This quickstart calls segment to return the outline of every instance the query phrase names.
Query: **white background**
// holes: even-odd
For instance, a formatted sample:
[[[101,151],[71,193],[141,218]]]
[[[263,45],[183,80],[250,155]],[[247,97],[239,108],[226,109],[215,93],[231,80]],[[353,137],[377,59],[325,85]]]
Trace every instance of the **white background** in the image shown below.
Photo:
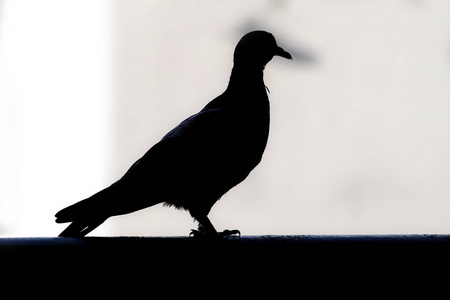
[[[262,162],[244,182],[224,196],[212,209],[210,217],[218,230],[239,228],[243,234],[375,234],[398,233],[450,233],[450,3],[445,0],[328,1],[324,0],[280,1],[47,1],[0,0],[0,236],[55,236],[65,227],[54,223],[54,215],[59,209],[87,197],[117,180],[131,164],[173,127],[225,90],[231,69],[233,49],[241,36],[250,30],[263,29],[273,33],[282,47],[293,54],[294,62],[275,57],[265,70],[265,81],[270,90],[272,121],[268,146]],[[195,226],[188,213],[160,206],[110,219],[91,235],[187,235]]]

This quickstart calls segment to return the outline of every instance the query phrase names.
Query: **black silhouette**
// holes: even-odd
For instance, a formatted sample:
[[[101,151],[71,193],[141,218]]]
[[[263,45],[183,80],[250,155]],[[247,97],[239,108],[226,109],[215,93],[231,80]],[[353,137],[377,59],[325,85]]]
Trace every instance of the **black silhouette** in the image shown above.
[[[261,160],[268,139],[270,118],[268,97],[263,79],[263,71],[266,65],[275,55],[290,59],[291,55],[278,46],[272,34],[264,31],[254,31],[245,35],[237,44],[234,54],[234,65],[226,91],[210,102],[198,113],[186,119],[166,135],[141,158],[133,164],[123,177],[110,186],[88,198],[66,208],[56,214],[56,223],[73,222],[59,235],[65,237],[83,237],[112,216],[130,213],[163,202],[167,205],[188,210],[193,218],[199,222],[199,230],[193,230],[191,234],[198,236],[214,237],[240,233],[236,230],[217,232],[207,216],[212,206],[230,189],[245,179]]]

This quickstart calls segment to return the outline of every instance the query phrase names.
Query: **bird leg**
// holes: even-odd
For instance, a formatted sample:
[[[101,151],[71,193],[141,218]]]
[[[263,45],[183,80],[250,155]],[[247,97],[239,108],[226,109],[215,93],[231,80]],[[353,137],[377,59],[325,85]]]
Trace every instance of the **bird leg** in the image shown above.
[[[221,238],[226,237],[237,234],[240,236],[241,235],[239,230],[225,230],[222,232],[217,232],[207,216],[202,216],[204,217],[198,217],[194,218],[199,222],[198,230],[196,230],[192,229],[190,234],[188,235],[198,238],[217,238],[217,237]]]

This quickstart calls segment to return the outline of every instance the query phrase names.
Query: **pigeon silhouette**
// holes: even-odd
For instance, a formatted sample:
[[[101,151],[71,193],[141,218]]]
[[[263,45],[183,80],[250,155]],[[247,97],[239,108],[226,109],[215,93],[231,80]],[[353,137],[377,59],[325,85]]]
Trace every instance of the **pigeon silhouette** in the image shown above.
[[[203,237],[219,237],[241,233],[237,230],[227,230],[218,233],[208,218],[208,214],[213,205],[229,190],[244,180],[260,162],[268,140],[270,116],[270,107],[263,76],[265,65],[275,56],[292,59],[290,54],[278,46],[273,34],[263,31],[253,31],[243,36],[236,46],[234,54],[234,63],[227,90],[207,104],[201,111],[185,120],[167,134],[130,167],[128,171],[115,183],[88,198],[63,209],[56,214],[56,223],[72,222],[59,236],[66,237],[83,237],[101,224],[110,217],[129,213],[161,203],[180,209],[186,209],[198,223],[198,230],[192,230],[191,235]]]

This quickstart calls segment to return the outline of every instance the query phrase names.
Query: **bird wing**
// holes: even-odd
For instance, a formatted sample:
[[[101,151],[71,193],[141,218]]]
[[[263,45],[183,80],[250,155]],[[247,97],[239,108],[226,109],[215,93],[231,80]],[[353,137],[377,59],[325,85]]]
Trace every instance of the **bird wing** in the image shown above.
[[[133,178],[133,180],[140,178],[146,181],[154,176],[161,178],[159,181],[163,182],[162,176],[176,177],[176,174],[182,174],[188,172],[192,174],[194,166],[197,170],[196,174],[210,165],[218,162],[228,146],[231,142],[232,128],[228,125],[230,117],[230,112],[226,109],[213,109],[200,112],[188,118],[168,133],[141,158],[134,164],[124,176],[123,179]]]
[[[194,200],[193,198],[206,198],[216,200],[232,187],[244,179],[254,166],[248,168],[240,157],[242,151],[242,142],[240,123],[237,119],[235,110],[225,107],[210,109],[206,109],[186,119],[167,134],[140,159],[133,165],[120,181],[127,182],[135,186],[136,191],[147,200],[143,200],[142,208],[148,206],[145,201],[154,201],[165,202],[171,205],[187,208],[189,201],[201,201],[201,199]],[[125,184],[127,190],[129,194],[129,184]]]
[[[200,205],[204,201],[216,201],[231,188],[243,180],[256,165],[259,161],[258,155],[254,156],[255,150],[251,149],[255,144],[247,127],[248,115],[244,115],[237,110],[226,106],[207,107],[185,120],[167,134],[130,167],[123,177],[109,187],[88,198],[73,205],[63,210],[57,214],[58,222],[66,222],[82,218],[87,219],[94,219],[100,215],[104,218],[114,215],[125,214],[163,202],[176,207],[189,209],[193,205]]]
[[[99,217],[106,218],[110,216],[128,213],[165,201],[173,202],[175,198],[189,197],[187,189],[193,189],[192,182],[203,182],[205,170],[212,161],[211,145],[217,143],[222,134],[218,133],[224,130],[223,119],[224,112],[217,110],[202,111],[186,119],[167,134],[130,167],[123,177],[110,186],[86,199],[78,202],[62,210],[56,214],[58,223],[78,220],[95,219]]]

